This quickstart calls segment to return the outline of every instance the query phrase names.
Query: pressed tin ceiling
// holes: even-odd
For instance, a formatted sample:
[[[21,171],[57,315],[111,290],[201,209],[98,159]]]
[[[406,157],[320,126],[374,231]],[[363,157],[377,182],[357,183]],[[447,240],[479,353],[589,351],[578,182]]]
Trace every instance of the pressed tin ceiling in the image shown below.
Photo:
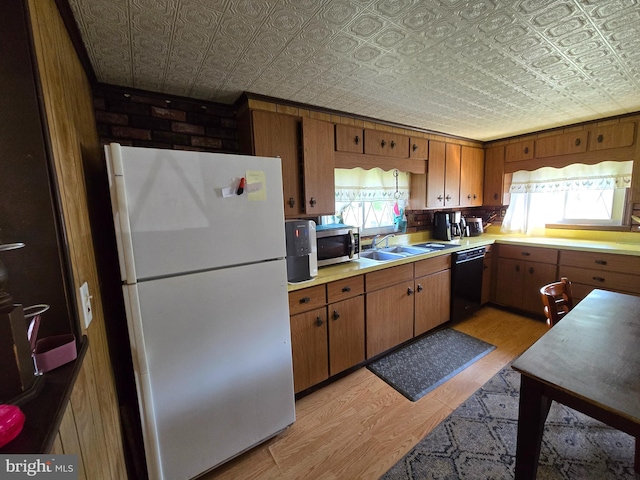
[[[436,1],[392,0],[69,0],[99,82],[230,104],[245,91],[483,141],[640,110],[640,7],[637,0],[442,0]]]

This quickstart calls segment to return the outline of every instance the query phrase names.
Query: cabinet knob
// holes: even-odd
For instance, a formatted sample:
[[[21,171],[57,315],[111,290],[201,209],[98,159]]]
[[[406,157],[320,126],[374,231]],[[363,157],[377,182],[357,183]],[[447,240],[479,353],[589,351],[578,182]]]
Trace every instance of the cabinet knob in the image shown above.
[[[530,252],[522,252],[522,255],[525,256],[530,256]]]
[[[520,271],[520,266],[518,265],[515,266],[515,271],[518,272]]]
[[[532,274],[534,273],[534,268],[532,267],[529,268],[529,273]]]
[[[303,304],[310,303],[311,300],[310,297],[304,297],[299,300],[299,303]]]
[[[424,289],[424,287],[420,284],[417,285],[417,290],[418,292],[422,292]]]
[[[446,195],[445,199],[448,201],[452,200],[451,199],[451,196],[450,195]]]
[[[342,288],[342,292],[350,292],[351,290],[352,289],[348,286],[346,286]]]
[[[599,136],[598,134],[597,141],[598,143],[602,143],[603,141],[603,136],[601,133]]]
[[[407,295],[409,295],[409,296],[413,294],[414,292],[414,291],[410,286],[407,290]]]
[[[418,148],[417,144],[414,143],[412,146],[412,150],[415,152]]]
[[[315,198],[313,197],[312,196],[309,202],[311,207],[315,207],[316,203],[317,203]]]
[[[472,197],[472,195],[470,194],[468,194],[467,198],[469,201]],[[475,199],[475,196],[474,197]]]
[[[356,135],[354,140],[356,145],[359,145],[360,139],[358,135]]]
[[[607,265],[607,261],[603,260],[595,260],[595,263],[601,265]]]
[[[578,137],[575,141],[575,146],[579,146],[581,143],[581,139],[579,138]]]
[[[293,197],[290,197],[288,201],[288,204],[290,208],[293,208],[295,205],[295,201]]]
[[[386,143],[386,141],[384,140],[381,141],[381,146],[384,147],[385,147]]]
[[[396,145],[395,141],[391,141],[390,146],[392,149],[396,146]]]
[[[529,148],[527,147],[524,148],[524,153],[527,154],[529,153]]]
[[[320,316],[318,316],[315,323],[317,327],[318,326],[319,327],[323,325],[323,321]]]
[[[338,310],[334,310],[332,316],[334,320],[336,320],[340,318],[340,314],[336,311]]]
[[[496,193],[494,193],[493,198],[495,200],[499,199],[498,198],[498,194]]]
[[[599,277],[593,276],[595,277],[592,277],[594,281],[603,282],[605,282],[605,278],[603,277]]]
[[[475,194],[473,194],[473,198],[474,200],[477,199],[477,195]]]
[[[443,196],[441,195],[440,195],[436,198],[440,201],[444,200],[443,199]]]

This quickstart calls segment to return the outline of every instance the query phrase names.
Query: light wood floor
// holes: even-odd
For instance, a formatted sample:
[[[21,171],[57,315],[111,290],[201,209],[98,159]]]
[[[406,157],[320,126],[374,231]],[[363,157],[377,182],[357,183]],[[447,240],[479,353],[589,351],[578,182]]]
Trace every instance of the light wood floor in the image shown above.
[[[451,327],[495,345],[496,349],[450,380],[416,402],[411,402],[365,368],[359,370],[296,402],[297,421],[283,433],[202,477],[204,480],[227,479],[377,479],[401,458],[419,441],[497,372],[530,346],[548,330],[545,323],[486,306],[471,318]]]

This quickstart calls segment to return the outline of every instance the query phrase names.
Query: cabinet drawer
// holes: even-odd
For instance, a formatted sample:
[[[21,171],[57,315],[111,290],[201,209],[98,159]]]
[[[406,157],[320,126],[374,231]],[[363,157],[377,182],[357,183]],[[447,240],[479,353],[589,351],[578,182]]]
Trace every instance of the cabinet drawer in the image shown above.
[[[318,286],[308,288],[301,290],[289,292],[289,307],[290,315],[293,315],[320,307],[326,305],[326,300],[325,285],[320,285]]]
[[[608,271],[635,274],[640,276],[640,257],[623,255],[610,254],[595,252],[565,251],[560,251],[560,266],[574,266],[594,270]]]
[[[511,245],[501,245],[498,247],[499,257],[506,258],[519,259],[529,261],[556,264],[558,259],[558,250],[549,248],[531,247]]]
[[[423,276],[428,275],[444,270],[451,269],[451,254],[447,254],[436,257],[415,262],[415,278],[419,278]]]
[[[625,147],[633,145],[635,136],[635,122],[626,122],[615,125],[605,126],[591,129],[590,134],[589,151],[613,148]]]
[[[535,154],[536,158],[541,158],[559,155],[566,155],[586,152],[587,148],[588,131],[579,131],[545,137],[538,139],[535,146],[536,151]]]
[[[366,274],[365,275],[365,279],[366,291],[369,292],[397,284],[409,280],[413,280],[413,264],[407,264],[399,266],[392,267],[382,270]]]
[[[590,285],[597,288],[640,294],[640,276],[624,273],[596,270],[589,268],[569,266],[560,266],[559,273],[559,277],[566,277],[573,283]]]
[[[506,144],[505,151],[505,161],[508,162],[525,160],[534,159],[534,139],[524,141],[507,145]]]
[[[327,285],[327,293],[328,303],[332,303],[356,296],[364,293],[364,276],[360,275],[361,276],[352,277],[332,282]]]

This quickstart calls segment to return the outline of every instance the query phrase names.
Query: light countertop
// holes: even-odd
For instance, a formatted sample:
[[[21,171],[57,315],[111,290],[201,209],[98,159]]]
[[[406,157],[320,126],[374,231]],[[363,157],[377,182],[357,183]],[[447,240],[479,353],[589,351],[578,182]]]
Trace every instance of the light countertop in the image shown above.
[[[494,244],[504,244],[530,246],[594,252],[640,256],[640,235],[619,235],[618,238],[604,240],[600,239],[596,240],[575,238],[564,238],[551,236],[535,237],[486,233],[476,237],[470,237],[449,242],[445,242],[430,239],[428,232],[408,235],[399,235],[389,241],[389,245],[407,245],[431,241],[456,245],[456,248],[450,248],[443,252],[439,251],[418,255],[413,255],[399,260],[381,262],[364,258],[332,266],[319,268],[319,275],[310,281],[287,285],[289,292],[379,270],[455,252],[469,248]]]

